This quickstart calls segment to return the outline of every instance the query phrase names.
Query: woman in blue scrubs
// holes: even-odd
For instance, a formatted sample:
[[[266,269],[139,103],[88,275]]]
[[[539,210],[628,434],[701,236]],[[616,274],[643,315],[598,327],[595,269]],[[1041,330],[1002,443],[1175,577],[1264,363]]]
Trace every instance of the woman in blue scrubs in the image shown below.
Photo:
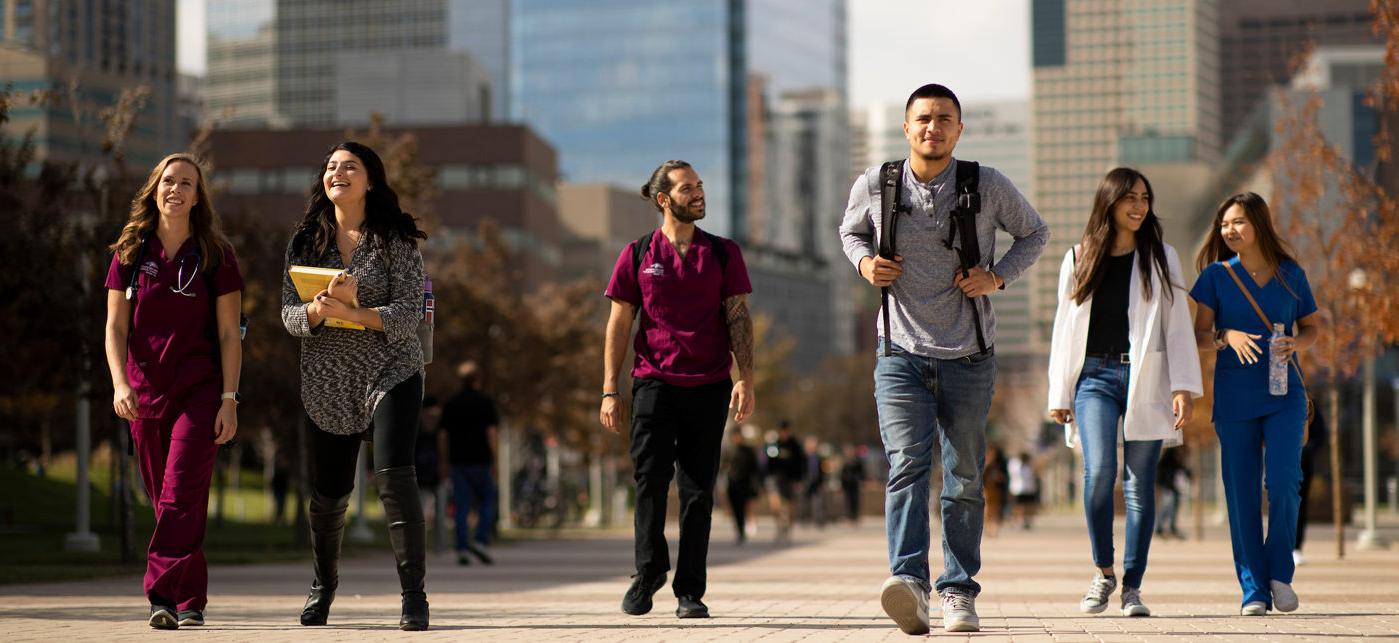
[[[1214,376],[1214,423],[1221,447],[1223,476],[1236,572],[1243,592],[1241,614],[1260,617],[1272,609],[1288,613],[1298,608],[1298,598],[1291,586],[1295,566],[1292,558],[1301,476],[1300,458],[1307,412],[1306,394],[1297,366],[1289,364],[1287,393],[1279,397],[1269,394],[1268,369],[1270,327],[1255,310],[1234,275],[1272,322],[1284,324],[1285,336],[1272,343],[1271,349],[1287,356],[1314,345],[1320,329],[1317,307],[1304,271],[1298,265],[1288,244],[1275,232],[1267,203],[1255,193],[1242,193],[1226,199],[1217,210],[1212,228],[1196,260],[1200,275],[1189,294],[1199,304],[1194,325],[1200,348],[1218,350]],[[1266,487],[1269,509],[1267,537],[1263,534],[1260,488]]]

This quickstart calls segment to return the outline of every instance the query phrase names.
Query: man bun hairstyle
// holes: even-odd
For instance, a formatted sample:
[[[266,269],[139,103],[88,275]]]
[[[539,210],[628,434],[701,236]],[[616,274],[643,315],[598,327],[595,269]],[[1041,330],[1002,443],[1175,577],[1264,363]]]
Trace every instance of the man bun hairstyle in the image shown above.
[[[922,86],[915,90],[909,97],[906,103],[905,110],[906,119],[908,111],[916,100],[927,98],[944,98],[950,100],[956,108],[959,122],[961,121],[962,111],[959,100],[953,91],[943,85],[934,83],[930,83]]]
[[[668,160],[655,169],[647,183],[641,187],[640,194],[645,199],[659,212],[664,210],[654,197],[660,194],[668,194],[675,183],[669,178],[669,173],[674,170],[692,168],[691,164],[682,160]]]

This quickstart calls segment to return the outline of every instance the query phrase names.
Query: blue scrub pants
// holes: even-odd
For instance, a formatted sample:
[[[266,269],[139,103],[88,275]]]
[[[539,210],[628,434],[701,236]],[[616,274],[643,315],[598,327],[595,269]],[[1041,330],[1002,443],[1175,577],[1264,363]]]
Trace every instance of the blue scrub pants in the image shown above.
[[[1295,569],[1292,555],[1300,496],[1301,471],[1300,460],[1303,443],[1306,406],[1301,402],[1268,415],[1239,421],[1216,421],[1215,425],[1222,451],[1222,472],[1228,511],[1234,561],[1243,596],[1241,604],[1258,601],[1272,607],[1269,581],[1275,580],[1291,584]],[[1268,493],[1268,528],[1265,540],[1261,517],[1263,488]]]

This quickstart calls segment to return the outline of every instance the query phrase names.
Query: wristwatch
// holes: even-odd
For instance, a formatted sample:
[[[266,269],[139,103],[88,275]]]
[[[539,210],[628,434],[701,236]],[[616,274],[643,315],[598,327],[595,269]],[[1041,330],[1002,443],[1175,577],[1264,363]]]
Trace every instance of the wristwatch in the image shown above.
[[[605,392],[600,396],[604,399],[610,397],[620,397],[620,393],[616,391],[609,392]]]
[[[1220,329],[1216,331],[1213,342],[1215,350],[1221,350],[1227,346],[1228,344],[1224,337],[1227,332],[1227,329]]]
[[[240,404],[242,400],[242,397],[240,393],[236,391],[231,392],[224,392],[221,397],[222,400],[233,400],[236,404]]]

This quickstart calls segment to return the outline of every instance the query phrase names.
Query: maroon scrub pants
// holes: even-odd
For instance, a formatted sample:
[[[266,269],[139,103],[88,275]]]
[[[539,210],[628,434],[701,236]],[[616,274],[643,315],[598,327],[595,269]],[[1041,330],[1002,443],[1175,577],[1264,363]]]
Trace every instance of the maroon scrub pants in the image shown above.
[[[210,483],[216,451],[213,430],[220,401],[186,407],[177,414],[160,418],[135,420],[131,424],[133,441],[139,460],[142,479],[155,511],[155,527],[148,549],[147,565],[143,586],[150,603],[174,607],[178,610],[204,610],[207,602],[207,564],[203,550]]]

